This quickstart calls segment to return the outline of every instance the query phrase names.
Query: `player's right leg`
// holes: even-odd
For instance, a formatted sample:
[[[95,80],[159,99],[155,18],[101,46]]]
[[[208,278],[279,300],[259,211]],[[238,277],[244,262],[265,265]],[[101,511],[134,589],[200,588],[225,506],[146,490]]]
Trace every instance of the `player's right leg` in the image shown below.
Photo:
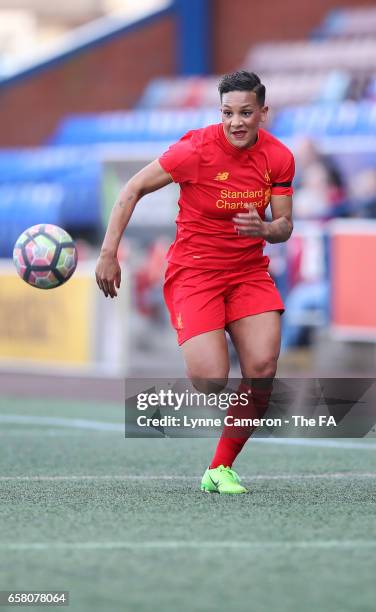
[[[280,312],[284,306],[274,284],[267,273],[262,270],[253,276],[249,275],[247,280],[236,284],[227,297],[227,327],[239,358],[243,379],[238,389],[239,403],[230,407],[227,414],[235,422],[244,417],[250,423],[255,419],[262,418],[267,409],[272,389],[272,381],[275,374],[280,345]],[[209,472],[214,469],[228,468],[231,475],[233,463],[254,430],[251,426],[231,426],[226,424],[210,464]]]
[[[166,303],[170,313],[171,321],[177,332],[179,345],[181,346],[188,376],[197,390],[206,393],[218,393],[226,386],[229,370],[229,362],[228,347],[224,329],[225,323],[225,312],[224,293],[227,286],[222,272],[185,269],[171,264],[167,271],[164,291]],[[216,466],[215,470],[207,469],[202,480],[201,488],[205,491],[223,493],[243,493],[247,490],[240,485],[238,476],[226,466]]]
[[[188,375],[196,389],[205,393],[212,393],[219,392],[226,386],[229,370],[228,346],[224,330],[218,329],[195,336],[186,341],[181,345]],[[241,484],[237,474],[227,466],[222,465],[212,469],[208,468],[205,472],[201,484],[201,490],[207,492],[214,492],[224,494],[231,494],[246,493],[247,491]]]
[[[225,324],[225,311],[223,273],[214,270],[210,271],[191,268],[186,268],[173,264],[169,264],[166,274],[166,281],[164,287],[165,300],[170,314],[171,322],[177,333],[178,342],[182,349],[188,375],[196,388],[203,392],[209,392],[207,381],[219,381],[215,385],[215,390],[219,390],[218,386],[223,388],[227,383],[229,368],[229,360],[227,343],[224,330]]]
[[[200,334],[186,340],[181,346],[186,367],[187,375],[196,389],[204,393],[217,392],[221,391],[226,385],[229,371],[229,362],[228,347],[224,329],[218,329]]]

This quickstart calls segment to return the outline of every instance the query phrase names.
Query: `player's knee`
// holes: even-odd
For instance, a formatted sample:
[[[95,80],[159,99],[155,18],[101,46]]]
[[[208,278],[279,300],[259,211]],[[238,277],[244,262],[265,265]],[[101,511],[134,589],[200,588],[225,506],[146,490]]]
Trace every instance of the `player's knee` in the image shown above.
[[[224,389],[227,386],[229,369],[224,367],[218,367],[214,368],[206,369],[201,368],[197,369],[189,369],[188,375],[193,385],[197,391],[204,393],[218,393]]]
[[[228,378],[223,378],[207,379],[191,377],[191,381],[195,389],[201,393],[207,394],[214,393],[218,393],[222,391],[226,387]]]
[[[251,369],[247,372],[243,372],[243,376],[250,378],[265,378],[269,379],[274,377],[277,369],[277,357],[268,357],[266,358],[260,359],[253,363]]]

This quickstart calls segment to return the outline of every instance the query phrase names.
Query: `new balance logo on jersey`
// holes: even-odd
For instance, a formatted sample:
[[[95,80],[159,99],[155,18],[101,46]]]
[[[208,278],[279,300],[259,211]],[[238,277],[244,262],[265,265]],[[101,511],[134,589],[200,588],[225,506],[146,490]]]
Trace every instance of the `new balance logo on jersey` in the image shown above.
[[[177,328],[181,330],[182,328],[183,330],[183,325],[182,316],[180,312],[179,312],[177,316]]]
[[[229,177],[229,172],[219,172],[215,178],[214,180],[221,181],[226,181]]]

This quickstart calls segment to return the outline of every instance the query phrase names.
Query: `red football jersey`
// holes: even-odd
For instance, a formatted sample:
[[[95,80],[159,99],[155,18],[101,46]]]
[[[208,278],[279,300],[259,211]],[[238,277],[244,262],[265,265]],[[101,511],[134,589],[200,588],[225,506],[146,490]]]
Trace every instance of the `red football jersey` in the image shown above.
[[[250,268],[267,265],[268,261],[263,255],[264,239],[238,235],[234,229],[233,218],[237,212],[247,212],[246,204],[253,204],[263,220],[272,195],[292,195],[291,185],[294,174],[294,158],[289,149],[269,133],[260,128],[257,142],[249,148],[238,148],[231,144],[225,136],[222,123],[189,132],[167,150],[159,159],[161,166],[181,188],[176,238],[168,253],[168,260],[181,266],[209,269],[229,269]]]

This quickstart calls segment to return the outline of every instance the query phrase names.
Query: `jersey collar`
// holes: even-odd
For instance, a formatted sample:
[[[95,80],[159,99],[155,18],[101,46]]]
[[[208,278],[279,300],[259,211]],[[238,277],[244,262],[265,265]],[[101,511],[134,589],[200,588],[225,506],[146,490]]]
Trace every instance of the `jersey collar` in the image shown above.
[[[241,148],[237,147],[230,143],[226,136],[224,132],[223,123],[219,123],[218,126],[219,139],[223,148],[229,153],[233,156],[238,158],[247,157],[251,156],[260,146],[262,138],[262,130],[259,128],[257,141],[252,146],[248,147]]]

